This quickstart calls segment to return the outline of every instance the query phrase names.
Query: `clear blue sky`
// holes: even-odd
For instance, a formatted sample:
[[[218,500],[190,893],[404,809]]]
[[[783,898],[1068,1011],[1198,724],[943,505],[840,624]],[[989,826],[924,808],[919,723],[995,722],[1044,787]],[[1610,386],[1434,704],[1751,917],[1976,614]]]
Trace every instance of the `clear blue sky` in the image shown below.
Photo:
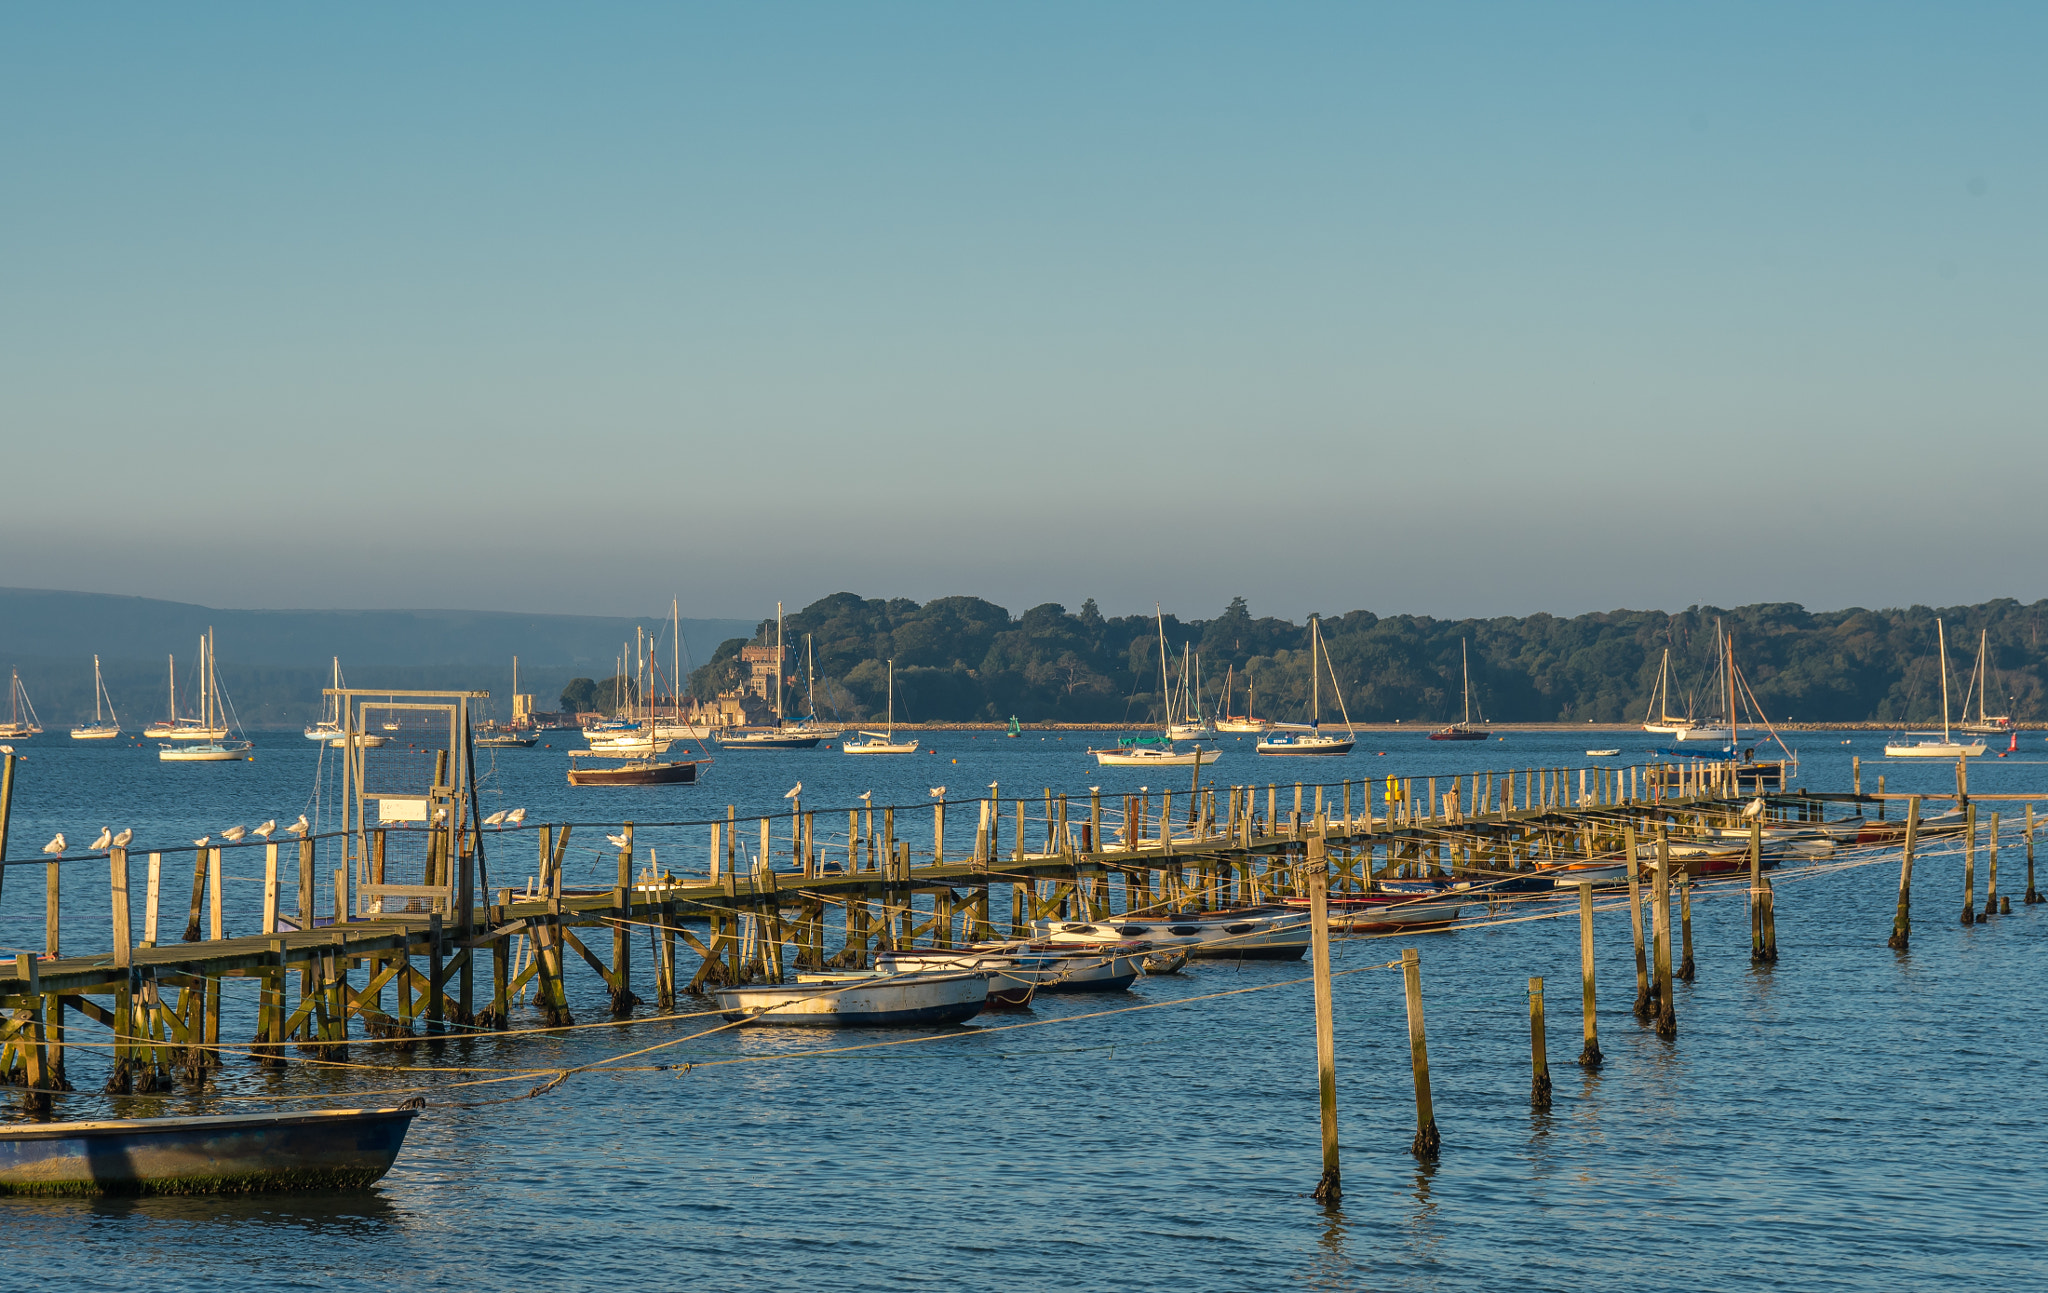
[[[0,584],[136,593],[236,606],[462,606],[577,611],[754,615],[838,589],[922,598],[951,593],[1209,615],[1239,592],[1261,613],[1367,608],[1459,616],[1795,599],[1817,608],[2043,596],[2045,107],[2048,10],[2036,5],[856,5],[8,6],[0,15]]]

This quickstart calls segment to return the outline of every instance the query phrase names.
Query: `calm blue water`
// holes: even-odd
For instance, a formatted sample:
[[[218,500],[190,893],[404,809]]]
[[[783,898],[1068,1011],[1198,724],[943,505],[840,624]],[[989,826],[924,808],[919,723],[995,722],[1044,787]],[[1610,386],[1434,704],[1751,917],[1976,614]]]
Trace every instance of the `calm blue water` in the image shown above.
[[[1339,972],[1421,949],[1442,1160],[1425,1169],[1407,1154],[1414,1114],[1398,973],[1376,969],[1338,977],[1336,994],[1346,1198],[1332,1210],[1308,1199],[1320,1169],[1312,1022],[1307,984],[1064,1024],[1082,1013],[1301,978],[1305,964],[1215,966],[1140,984],[1126,999],[1047,998],[1028,1016],[986,1016],[953,1038],[815,1059],[773,1057],[902,1034],[720,1033],[645,1057],[704,1068],[577,1077],[536,1101],[461,1109],[526,1087],[450,1090],[420,1119],[394,1172],[368,1194],[3,1204],[14,1268],[57,1287],[383,1286],[400,1279],[463,1286],[1026,1288],[1582,1288],[1608,1279],[1648,1288],[1777,1287],[1865,1289],[2043,1281],[2038,1107],[2048,1053],[2031,1021],[2048,917],[2021,906],[2024,853],[2008,828],[2000,870],[2015,914],[1963,929],[1960,858],[1925,855],[1916,870],[1915,940],[1908,955],[1886,949],[1896,863],[1779,880],[1780,963],[1752,970],[1743,898],[1704,893],[1694,907],[1699,979],[1678,986],[1679,1037],[1668,1044],[1634,1022],[1626,912],[1599,918],[1604,1070],[1579,1071],[1576,921],[1541,921],[1338,945]],[[842,806],[860,793],[927,804],[926,791],[1137,789],[1145,773],[1096,768],[1080,754],[1086,741],[938,734],[936,755],[863,761],[828,752],[722,754],[702,786],[634,791],[571,790],[558,751],[500,751],[485,808],[527,806],[532,820],[672,820],[774,811],[798,778],[808,806]],[[308,807],[318,752],[296,736],[261,738],[253,764],[161,766],[151,750],[90,748],[48,738],[24,745],[11,854],[29,857],[58,828],[79,847],[105,824],[166,845]],[[266,1108],[226,1096],[319,1092],[334,1098],[446,1080],[427,1068],[567,1065],[691,1035],[707,1020],[589,1029],[566,1037],[466,1040],[396,1058],[358,1046],[351,1058],[415,1070],[264,1074],[235,1059],[202,1096],[67,1099],[67,1116]],[[1334,777],[1583,763],[1587,737],[1565,732],[1445,750],[1415,735],[1370,736]],[[104,861],[65,866],[66,950],[105,946]],[[1525,980],[1548,978],[1555,1108],[1530,1112]],[[1813,789],[1846,789],[1850,754],[1879,755],[1881,737],[1801,733],[1802,781]],[[42,869],[11,867],[0,903],[0,943],[40,946]],[[1973,791],[2029,789],[2047,778],[2039,734],[2021,754],[1972,767]],[[704,831],[640,827],[667,866],[700,869]],[[1219,781],[1310,774],[1229,744]],[[579,828],[571,854],[602,884],[616,866],[600,830]],[[1947,789],[1952,769],[1871,765],[1896,789]],[[231,882],[230,932],[253,928],[256,883]],[[532,869],[526,841],[493,866],[494,882],[521,883]],[[571,974],[577,1018],[602,1017],[594,976]],[[229,874],[260,876],[257,854],[229,854]],[[73,1080],[88,1087],[96,1062],[73,1050]],[[972,840],[972,813],[952,819],[954,847]]]

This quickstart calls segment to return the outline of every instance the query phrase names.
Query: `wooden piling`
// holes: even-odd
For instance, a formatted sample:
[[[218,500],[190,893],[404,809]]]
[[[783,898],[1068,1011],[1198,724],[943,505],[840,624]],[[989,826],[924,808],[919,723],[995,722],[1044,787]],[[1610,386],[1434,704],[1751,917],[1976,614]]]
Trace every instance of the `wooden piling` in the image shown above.
[[[1750,823],[1748,854],[1750,878],[1750,909],[1752,932],[1751,963],[1760,963],[1766,960],[1763,915],[1763,885],[1761,877],[1761,818],[1753,818]]]
[[[1690,872],[1682,870],[1679,875],[1680,915],[1682,934],[1682,961],[1677,977],[1691,983],[1695,977],[1695,967],[1690,910],[1692,879]]]
[[[1967,804],[1964,808],[1964,864],[1965,900],[1961,915],[1961,923],[1968,925],[1976,922],[1974,891],[1976,834],[1974,804]]]
[[[1648,961],[1645,948],[1641,901],[1641,877],[1634,830],[1630,828],[1625,831],[1626,863],[1631,919],[1631,928],[1636,969],[1637,993],[1634,1010],[1639,1020],[1648,1020],[1651,1007],[1651,991]]]
[[[0,755],[0,861],[5,859],[11,821],[11,813],[17,755],[10,752]],[[5,868],[0,866],[0,886],[4,886]]]
[[[1659,1036],[1668,1039],[1676,1036],[1675,997],[1673,977],[1670,860],[1668,834],[1660,830],[1658,839],[1659,855],[1653,898],[1656,926],[1655,932],[1657,991],[1657,1031]]]
[[[1438,1157],[1441,1144],[1440,1134],[1433,1114],[1424,1023],[1418,950],[1404,949],[1402,957],[1406,1006],[1417,1117],[1417,1131],[1410,1150],[1419,1160],[1432,1161]]]
[[[1909,797],[1908,804],[1897,902],[1892,932],[1887,945],[1897,950],[1908,950],[1910,938],[1910,886],[1919,825],[1920,796]]]
[[[2025,806],[2024,833],[2027,870],[2027,887],[2022,905],[2034,905],[2043,902],[2043,898],[2036,889],[2034,867],[2034,838],[2035,830],[2034,809],[2031,803]]]
[[[1313,1196],[1320,1202],[1335,1203],[1341,1196],[1340,1150],[1337,1117],[1332,977],[1330,966],[1330,938],[1327,902],[1327,872],[1322,866],[1311,866],[1308,877],[1310,905],[1316,1040],[1322,1139],[1323,1172]],[[1314,838],[1310,843],[1311,859],[1320,862],[1323,841]]]
[[[121,975],[114,989],[114,1042],[109,1076],[104,1090],[111,1094],[126,1094],[134,1088],[131,1055],[132,1005],[131,990],[133,983],[130,919],[128,854],[125,848],[115,847],[109,853],[110,899],[110,926],[113,968]]]
[[[1532,1072],[1531,1105],[1538,1110],[1549,1110],[1552,1103],[1552,1080],[1548,1070],[1543,989],[1543,978],[1531,977],[1528,982],[1531,1038]]]
[[[634,849],[634,822],[628,821],[622,824],[622,838],[625,842],[619,849],[617,857],[617,881],[614,902],[611,1013],[614,1018],[628,1017],[640,1000],[630,991],[632,926],[629,922],[632,910]],[[797,821],[793,816],[792,825],[794,835]]]
[[[1990,814],[1986,839],[1987,845],[1987,894],[1984,908],[1978,919],[1981,924],[1995,913],[1998,903],[1998,840],[2000,821],[2000,812],[1994,811]]]
[[[1578,1062],[1583,1067],[1596,1070],[1603,1063],[1604,1057],[1599,1046],[1596,1017],[1593,884],[1590,880],[1578,883],[1582,974],[1583,1049]]]

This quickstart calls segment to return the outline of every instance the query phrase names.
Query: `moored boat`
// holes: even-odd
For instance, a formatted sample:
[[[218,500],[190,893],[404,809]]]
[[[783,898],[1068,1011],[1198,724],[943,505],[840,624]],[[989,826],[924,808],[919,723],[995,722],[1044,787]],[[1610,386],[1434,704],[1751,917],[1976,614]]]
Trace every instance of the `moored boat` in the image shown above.
[[[10,718],[4,725],[0,725],[0,739],[24,739],[38,735],[43,731],[28,698],[17,669],[13,671],[10,694]],[[25,709],[27,717],[22,717]]]
[[[893,723],[893,658],[888,661],[887,709],[886,730],[882,732],[861,731],[857,740],[841,740],[841,753],[853,755],[892,754],[915,754],[919,743],[914,739],[904,742],[895,741]],[[1014,716],[1011,721],[1012,728],[1017,727]],[[1013,729],[1008,734],[1014,737],[1018,733]]]
[[[839,973],[799,975],[796,982],[713,989],[713,993],[724,1019],[771,1025],[827,1028],[937,1026],[960,1023],[980,1013],[986,1004],[990,975],[980,971],[898,974],[855,971]]]
[[[1449,888],[1425,883],[1414,887],[1389,888],[1376,881],[1374,893],[1331,894],[1326,899],[1327,918],[1332,929],[1356,933],[1443,928],[1458,921],[1462,905]],[[1311,899],[1291,898],[1284,901],[1306,913]]]
[[[99,657],[94,654],[95,696],[95,718],[93,723],[72,728],[70,734],[73,740],[100,740],[117,739],[122,735],[119,720],[104,684]]]
[[[986,1008],[1025,1008],[1030,1004],[1040,977],[1054,959],[1050,954],[1019,950],[994,951],[977,949],[911,949],[880,951],[875,958],[876,970],[886,974],[980,971],[988,975]]]
[[[1159,948],[1180,948],[1196,959],[1299,959],[1307,949],[1312,935],[1305,913],[1279,906],[1171,914],[1124,916],[1095,922],[1040,920],[1030,923],[1035,936],[1051,944],[1098,941],[1104,939],[1141,939]]]
[[[573,786],[631,786],[694,783],[698,778],[700,766],[710,763],[708,759],[658,761],[651,756],[637,759],[623,759],[614,766],[599,767],[581,766],[573,761],[579,758],[603,758],[620,759],[619,755],[606,751],[569,751],[568,756],[572,761],[567,772],[567,782]]]
[[[0,1195],[180,1194],[367,1187],[388,1172],[423,1101],[391,1108],[43,1123],[0,1127]]]
[[[1433,741],[1484,741],[1490,739],[1490,733],[1472,728],[1469,670],[1469,657],[1466,639],[1461,638],[1461,663],[1464,685],[1464,717],[1462,721],[1451,724],[1430,734],[1429,739]]]
[[[1257,754],[1276,756],[1330,755],[1350,754],[1356,742],[1341,689],[1338,685],[1326,651],[1321,648],[1319,617],[1310,617],[1312,696],[1310,722],[1305,725],[1276,725],[1255,747]],[[1320,679],[1322,675],[1317,666],[1319,655],[1323,667],[1329,671],[1349,735],[1342,738],[1320,733]]]

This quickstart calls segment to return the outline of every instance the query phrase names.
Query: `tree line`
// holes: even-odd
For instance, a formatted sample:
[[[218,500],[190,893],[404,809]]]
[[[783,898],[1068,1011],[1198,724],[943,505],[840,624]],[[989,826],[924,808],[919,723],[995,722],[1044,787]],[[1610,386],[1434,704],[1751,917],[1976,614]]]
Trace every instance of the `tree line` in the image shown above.
[[[1323,718],[1337,720],[1341,703],[1354,721],[1444,723],[1463,716],[1461,645],[1468,654],[1474,717],[1504,722],[1641,720],[1669,650],[1672,709],[1702,717],[1721,713],[1716,623],[1734,635],[1734,663],[1772,721],[1921,723],[1940,719],[1936,619],[1946,623],[1953,699],[1959,712],[1982,632],[1988,649],[1988,710],[2024,720],[2042,716],[2048,665],[2040,643],[2048,603],[2002,599],[1974,606],[1813,612],[1791,603],[1455,620],[1355,611],[1321,618],[1330,666],[1322,681]],[[785,618],[784,641],[792,650],[788,709],[800,713],[811,675],[821,717],[863,723],[883,716],[888,660],[895,659],[897,719],[904,721],[975,721],[1156,722],[1179,685],[1184,650],[1200,658],[1202,713],[1213,713],[1228,679],[1230,713],[1242,714],[1254,698],[1257,716],[1297,722],[1310,718],[1309,632],[1306,623],[1253,615],[1241,596],[1211,619],[1164,618],[1170,683],[1161,687],[1159,627],[1151,615],[1104,617],[1091,598],[1075,613],[1051,602],[1016,615],[979,597],[946,597],[923,603],[836,593]],[[774,643],[775,621],[766,620],[752,639],[728,639],[689,679],[691,693],[704,700],[740,683],[742,646]]]

